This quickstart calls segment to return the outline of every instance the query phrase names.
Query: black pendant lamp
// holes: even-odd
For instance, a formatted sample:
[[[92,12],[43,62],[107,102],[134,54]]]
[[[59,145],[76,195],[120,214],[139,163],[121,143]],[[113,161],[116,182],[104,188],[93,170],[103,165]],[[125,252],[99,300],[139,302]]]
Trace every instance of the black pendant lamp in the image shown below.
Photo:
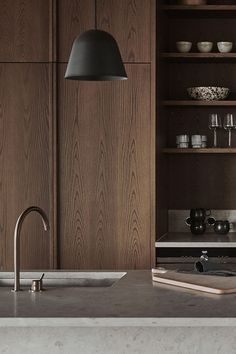
[[[73,44],[65,75],[65,79],[74,80],[100,81],[117,80],[124,80],[128,78],[124,67],[119,49],[116,41],[112,35],[104,31],[97,29],[97,0],[95,0],[95,29],[89,30],[83,33],[78,37],[75,40]]]
[[[65,75],[65,79],[76,80],[101,81],[114,80],[125,80],[127,77],[118,46],[113,36],[104,31],[93,29],[85,32],[76,38],[73,44],[70,56]]]

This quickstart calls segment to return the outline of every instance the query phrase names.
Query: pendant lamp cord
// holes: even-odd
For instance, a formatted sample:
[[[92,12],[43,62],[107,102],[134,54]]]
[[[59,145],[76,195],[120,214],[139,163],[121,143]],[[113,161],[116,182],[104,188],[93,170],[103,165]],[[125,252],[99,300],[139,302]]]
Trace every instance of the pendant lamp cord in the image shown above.
[[[95,29],[97,29],[97,0],[95,0]]]

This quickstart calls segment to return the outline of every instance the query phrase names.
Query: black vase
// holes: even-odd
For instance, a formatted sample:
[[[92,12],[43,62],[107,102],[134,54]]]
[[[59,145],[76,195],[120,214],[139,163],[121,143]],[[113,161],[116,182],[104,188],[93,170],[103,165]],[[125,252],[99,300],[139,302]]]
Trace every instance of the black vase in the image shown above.
[[[204,221],[192,220],[190,227],[191,232],[192,234],[199,235],[204,234],[204,233],[206,230],[206,223]]]
[[[229,232],[230,228],[230,224],[228,220],[217,220],[216,222],[215,220],[214,227],[214,231],[218,234],[227,234]]]
[[[197,208],[193,209],[191,209],[190,212],[190,217],[192,220],[196,220],[203,221],[205,220],[206,216],[210,216],[211,212],[209,209]]]

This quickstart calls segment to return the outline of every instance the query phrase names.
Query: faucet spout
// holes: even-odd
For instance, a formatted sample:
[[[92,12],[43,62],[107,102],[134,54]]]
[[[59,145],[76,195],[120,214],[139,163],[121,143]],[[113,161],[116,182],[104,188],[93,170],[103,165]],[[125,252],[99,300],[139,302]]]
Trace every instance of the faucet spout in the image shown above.
[[[43,209],[40,208],[35,206],[31,206],[22,212],[18,218],[15,226],[14,235],[14,288],[12,291],[16,292],[20,290],[20,237],[22,225],[25,218],[28,214],[34,211],[35,212],[39,213],[41,217],[43,225],[45,231],[49,230],[49,223],[48,218],[46,214]]]

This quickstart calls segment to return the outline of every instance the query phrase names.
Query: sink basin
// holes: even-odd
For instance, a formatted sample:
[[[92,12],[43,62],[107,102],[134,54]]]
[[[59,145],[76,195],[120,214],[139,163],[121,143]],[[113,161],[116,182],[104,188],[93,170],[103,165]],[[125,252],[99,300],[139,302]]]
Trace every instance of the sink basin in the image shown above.
[[[27,272],[20,272],[20,281],[21,287],[30,287],[33,279],[39,279],[44,272],[43,286],[44,288],[55,287],[110,287],[124,276],[127,272],[88,272],[66,271],[31,271]],[[14,281],[14,272],[0,272],[0,287],[13,287]]]

